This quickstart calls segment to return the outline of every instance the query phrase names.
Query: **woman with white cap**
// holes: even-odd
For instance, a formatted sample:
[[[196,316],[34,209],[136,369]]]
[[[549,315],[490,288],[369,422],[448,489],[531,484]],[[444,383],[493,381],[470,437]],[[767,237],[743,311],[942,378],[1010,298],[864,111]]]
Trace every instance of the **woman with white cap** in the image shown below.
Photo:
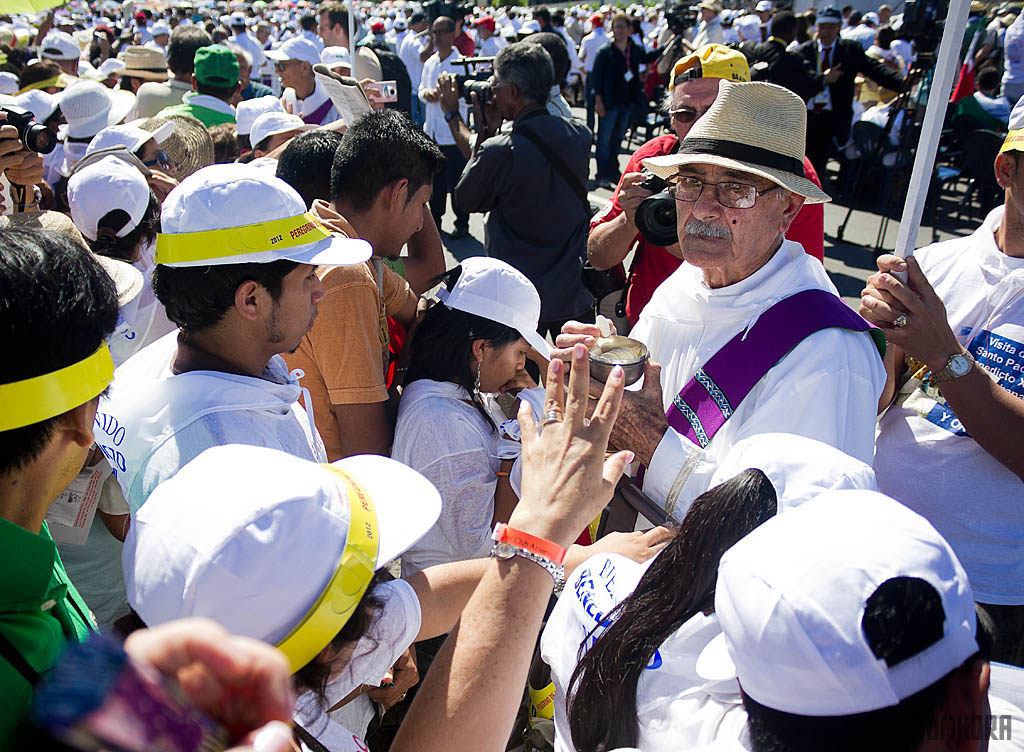
[[[549,347],[536,331],[540,313],[540,297],[532,283],[516,269],[497,259],[473,256],[462,263],[461,274],[450,291],[442,291],[443,301],[428,311],[416,330],[396,427],[392,457],[423,473],[439,489],[444,504],[438,524],[402,558],[403,574],[407,575],[434,564],[477,557],[486,553],[491,529],[516,501],[509,480],[515,453],[499,457],[500,427],[506,419],[492,396],[535,385],[524,369],[530,350],[546,358]]]

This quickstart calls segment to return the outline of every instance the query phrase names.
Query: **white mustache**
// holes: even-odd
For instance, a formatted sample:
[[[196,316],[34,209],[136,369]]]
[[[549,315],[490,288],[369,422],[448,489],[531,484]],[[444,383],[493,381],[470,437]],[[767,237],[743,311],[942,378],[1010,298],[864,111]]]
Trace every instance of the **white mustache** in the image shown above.
[[[728,226],[718,224],[711,222],[707,222],[691,217],[687,222],[684,229],[686,234],[709,239],[732,239],[732,234]]]

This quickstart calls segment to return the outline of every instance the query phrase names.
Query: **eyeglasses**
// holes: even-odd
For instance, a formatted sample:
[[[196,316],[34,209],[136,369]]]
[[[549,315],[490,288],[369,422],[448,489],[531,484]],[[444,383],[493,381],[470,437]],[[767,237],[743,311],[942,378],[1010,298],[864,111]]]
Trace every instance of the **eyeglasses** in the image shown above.
[[[731,181],[715,183],[703,181],[697,177],[681,177],[669,186],[669,192],[677,201],[690,202],[696,202],[702,194],[705,186],[715,186],[717,200],[725,208],[748,209],[754,206],[758,197],[779,189],[782,186],[776,185],[761,191],[756,186]]]
[[[286,69],[290,65],[297,61],[291,60],[284,60],[275,62],[274,67],[275,71],[280,72]]]
[[[682,107],[677,109],[671,109],[669,113],[673,120],[682,124],[692,123],[704,113],[699,113],[693,108]]]
[[[143,164],[148,167],[158,166],[165,167],[169,167],[174,166],[166,152],[158,151],[155,159],[143,161]]]

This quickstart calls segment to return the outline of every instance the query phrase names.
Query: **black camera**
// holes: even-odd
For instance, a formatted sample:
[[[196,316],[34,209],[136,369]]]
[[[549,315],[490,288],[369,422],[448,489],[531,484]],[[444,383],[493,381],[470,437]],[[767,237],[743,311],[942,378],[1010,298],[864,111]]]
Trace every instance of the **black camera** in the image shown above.
[[[493,90],[490,83],[493,69],[494,57],[476,57],[457,60],[455,64],[463,66],[465,73],[456,74],[455,80],[459,96],[468,104],[472,104],[471,93],[476,93],[481,105],[490,104],[493,100]]]
[[[646,240],[653,245],[665,247],[675,244],[678,240],[676,227],[677,221],[676,203],[674,197],[669,194],[667,181],[655,175],[646,172],[647,177],[639,186],[647,190],[654,191],[654,195],[644,198],[636,209],[635,222],[639,231]]]
[[[697,11],[687,6],[678,6],[665,13],[666,24],[671,33],[678,36],[685,34],[688,29],[697,25],[698,21],[697,16]]]
[[[443,2],[440,0],[428,0],[423,3],[422,9],[429,23],[433,23],[438,17],[445,16],[453,19],[462,18],[472,13],[473,9],[473,5],[462,5],[456,2]]]
[[[14,125],[18,130],[18,138],[27,150],[42,154],[47,154],[53,151],[57,142],[56,134],[47,127],[36,122],[32,113],[24,108],[12,105],[2,105],[0,111],[6,115],[6,121],[0,121],[0,124]]]

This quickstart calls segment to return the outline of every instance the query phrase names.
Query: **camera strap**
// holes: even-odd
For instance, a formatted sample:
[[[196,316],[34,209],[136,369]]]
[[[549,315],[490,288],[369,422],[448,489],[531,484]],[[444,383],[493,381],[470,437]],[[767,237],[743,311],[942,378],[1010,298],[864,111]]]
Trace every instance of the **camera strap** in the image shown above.
[[[572,172],[561,158],[553,152],[549,146],[543,142],[541,138],[520,122],[513,127],[513,133],[522,136],[532,143],[546,158],[578,197],[587,217],[591,216],[592,212],[586,188],[581,180]]]

